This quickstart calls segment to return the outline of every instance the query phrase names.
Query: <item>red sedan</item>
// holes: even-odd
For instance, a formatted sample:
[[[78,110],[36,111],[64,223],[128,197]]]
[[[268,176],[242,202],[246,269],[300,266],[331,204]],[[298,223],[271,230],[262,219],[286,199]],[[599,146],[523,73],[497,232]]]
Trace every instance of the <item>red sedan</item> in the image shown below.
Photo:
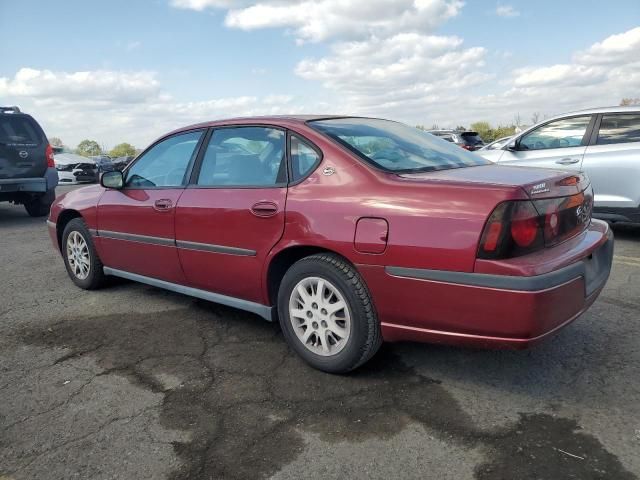
[[[488,347],[524,348],[544,338],[578,317],[594,302],[609,276],[613,253],[613,237],[606,223],[591,219],[593,195],[587,176],[555,170],[499,166],[424,132],[396,122],[370,118],[290,116],[235,119],[189,126],[162,137],[143,152],[124,172],[105,172],[99,186],[85,187],[58,197],[53,206],[47,226],[56,249],[60,251],[72,281],[83,289],[99,288],[107,274],[118,276],[253,312],[270,321],[278,318],[287,342],[302,358],[315,367],[330,372],[347,372],[366,362],[384,341],[408,340]]]

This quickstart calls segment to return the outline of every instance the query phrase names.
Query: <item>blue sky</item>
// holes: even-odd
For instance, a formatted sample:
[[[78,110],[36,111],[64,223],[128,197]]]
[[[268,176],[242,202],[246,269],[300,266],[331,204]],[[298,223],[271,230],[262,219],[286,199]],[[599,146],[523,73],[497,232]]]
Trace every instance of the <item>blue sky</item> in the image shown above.
[[[108,145],[127,140],[141,146],[165,130],[192,121],[242,114],[301,112],[324,112],[384,116],[416,124],[453,126],[479,120],[508,124],[518,113],[526,124],[534,111],[550,115],[566,110],[618,102],[622,96],[640,97],[640,1],[609,1],[605,7],[584,8],[585,1],[510,2],[442,0],[353,0],[347,8],[337,0],[236,0],[70,1],[0,0],[0,103],[19,104],[42,121],[48,134],[60,136],[71,145],[88,136]]]

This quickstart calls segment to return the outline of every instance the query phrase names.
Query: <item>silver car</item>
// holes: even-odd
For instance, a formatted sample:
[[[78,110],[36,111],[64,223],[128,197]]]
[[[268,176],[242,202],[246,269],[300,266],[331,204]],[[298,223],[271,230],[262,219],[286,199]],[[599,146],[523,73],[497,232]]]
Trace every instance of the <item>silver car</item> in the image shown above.
[[[591,180],[595,193],[594,216],[611,221],[625,221],[640,222],[640,106],[599,108],[574,112],[547,119],[517,135],[502,148],[495,150],[480,150],[476,152],[489,160],[501,163],[517,165],[542,167],[585,172]]]

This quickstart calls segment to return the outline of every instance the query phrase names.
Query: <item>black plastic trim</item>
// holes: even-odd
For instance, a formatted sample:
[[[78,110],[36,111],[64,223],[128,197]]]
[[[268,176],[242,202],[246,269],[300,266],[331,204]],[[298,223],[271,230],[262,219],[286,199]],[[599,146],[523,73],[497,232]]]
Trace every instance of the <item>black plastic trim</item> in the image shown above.
[[[422,269],[389,266],[385,268],[386,273],[398,277],[426,280],[470,286],[520,291],[540,291],[559,286],[580,277],[585,278],[585,292],[587,296],[604,284],[610,272],[613,254],[613,234],[609,231],[608,238],[604,245],[594,252],[591,258],[579,261],[560,269],[545,274],[527,277],[475,273]],[[595,262],[595,272],[593,267],[587,262]],[[587,274],[588,269],[592,270]]]
[[[257,252],[253,250],[241,248],[225,246],[188,241],[176,240],[176,246],[181,249],[190,250],[203,251],[208,252],[228,254],[240,256],[256,256]]]

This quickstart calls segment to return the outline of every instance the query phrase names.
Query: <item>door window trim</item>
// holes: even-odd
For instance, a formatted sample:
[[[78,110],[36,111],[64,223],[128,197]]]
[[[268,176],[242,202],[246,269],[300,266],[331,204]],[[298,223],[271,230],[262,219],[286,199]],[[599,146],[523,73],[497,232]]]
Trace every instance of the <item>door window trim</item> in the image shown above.
[[[258,124],[249,123],[245,124],[239,124],[217,125],[209,128],[206,136],[206,144],[203,142],[200,146],[200,150],[194,164],[188,183],[185,188],[190,189],[260,189],[286,188],[289,184],[288,182],[289,176],[289,156],[287,140],[287,129],[281,126],[268,124]],[[253,127],[280,130],[285,134],[285,161],[287,165],[286,171],[287,177],[284,182],[279,182],[272,185],[201,185],[197,184],[198,179],[202,166],[207,147],[216,130],[235,128],[251,128]]]
[[[307,146],[316,152],[318,158],[316,161],[304,176],[297,180],[289,182],[289,186],[294,186],[300,184],[316,171],[318,167],[324,158],[322,150],[305,136],[297,132],[288,129],[287,142],[287,164],[288,176],[290,180],[293,179],[293,171],[291,153],[291,137],[295,136]]]
[[[590,118],[579,146],[589,146],[594,131],[594,127],[598,114],[590,113],[578,113],[570,115],[551,119],[546,122],[538,124],[523,133],[516,139],[517,145],[517,151],[527,152],[549,150],[553,150],[556,148],[530,150],[520,149],[521,140],[526,136],[535,131],[553,122],[576,118],[589,116]],[[511,142],[509,142],[502,148],[504,151]],[[571,147],[556,147],[561,149],[568,148],[575,148],[576,146]]]
[[[173,133],[164,136],[158,139],[150,145],[137,156],[123,171],[123,179],[124,187],[119,191],[136,190],[158,190],[183,189],[187,186],[194,164],[202,148],[203,140],[206,135],[207,128],[199,127],[191,129]],[[171,186],[156,186],[148,187],[127,186],[126,181],[127,175],[130,169],[149,151],[157,145],[164,141],[177,136],[196,132],[205,132],[200,137],[194,149],[195,155],[193,153],[185,171],[181,185]]]

